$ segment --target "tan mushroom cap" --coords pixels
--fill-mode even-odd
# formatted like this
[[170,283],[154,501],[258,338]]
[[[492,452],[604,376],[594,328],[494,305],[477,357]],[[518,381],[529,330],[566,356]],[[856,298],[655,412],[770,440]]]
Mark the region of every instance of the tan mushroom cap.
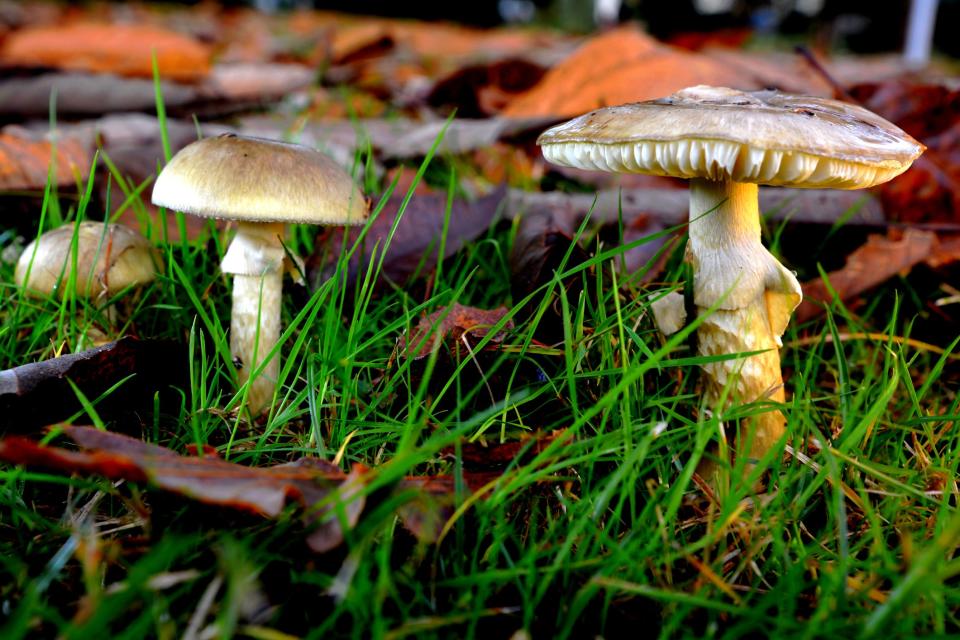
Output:
[[159,206],[204,217],[231,219],[240,221],[324,224],[362,224],[367,216],[367,204],[351,177],[329,157],[306,146],[259,138],[225,134],[192,143],[177,153],[158,176],[153,189],[152,202]]
[[792,187],[858,189],[886,182],[904,171],[926,148],[892,123],[861,107],[830,99],[786,94],[771,90],[748,92],[719,87],[695,86],[665,98],[596,110],[545,131],[538,140],[546,159],[557,164],[622,173],[640,173],[687,178],[700,178]]
[[157,269],[163,267],[159,254],[146,238],[130,228],[121,225],[96,222],[81,222],[77,228],[72,224],[59,227],[42,235],[27,246],[18,261],[15,272],[15,282],[31,291],[46,295],[56,294],[62,298],[67,294],[67,288],[60,284],[68,282],[74,265],[73,248],[73,233],[77,231],[75,294],[85,298],[110,297],[130,286],[142,285],[154,280]]

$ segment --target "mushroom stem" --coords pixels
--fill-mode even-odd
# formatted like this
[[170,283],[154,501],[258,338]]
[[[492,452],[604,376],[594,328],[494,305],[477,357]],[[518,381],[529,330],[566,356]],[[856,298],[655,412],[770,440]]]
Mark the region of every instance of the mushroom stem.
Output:
[[[238,368],[238,381],[241,385],[247,382],[251,374],[272,351],[279,338],[284,250],[281,241],[284,225],[280,223],[253,223],[239,222],[237,232],[220,266],[224,272],[234,274],[230,340],[231,353]],[[252,416],[258,415],[270,402],[277,382],[280,360],[279,354],[274,354],[262,372],[251,381],[247,397],[247,406]]]
[[[705,364],[703,368],[706,401],[714,405],[726,396],[729,402],[750,402],[761,399],[783,402],[785,398],[779,358],[780,338],[802,294],[797,278],[762,246],[757,193],[757,185],[693,179],[690,186],[690,223],[686,257],[694,269],[694,302],[700,315],[705,316],[698,330],[698,353],[704,357],[751,351],[764,351],[755,355]],[[785,418],[780,411],[770,410],[745,420],[736,448],[737,454],[755,460],[763,456],[785,432]]]

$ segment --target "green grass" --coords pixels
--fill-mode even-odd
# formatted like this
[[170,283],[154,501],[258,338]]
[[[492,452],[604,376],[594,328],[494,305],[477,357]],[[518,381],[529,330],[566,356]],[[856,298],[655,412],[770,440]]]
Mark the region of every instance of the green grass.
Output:
[[[377,285],[381,251],[353,288],[344,287],[344,264],[355,246],[338,247],[338,274],[297,302],[285,299],[282,383],[266,422],[251,427],[236,411],[242,399],[228,351],[229,280],[218,272],[223,237],[172,245],[142,212],[149,185],[132,185],[114,170],[126,200],[92,212],[88,186],[74,209],[57,212],[69,221],[113,216],[120,207],[140,212],[145,232],[165,250],[165,271],[155,283],[116,301],[124,312],[114,320],[89,303],[26,298],[12,285],[12,265],[0,266],[6,303],[0,306],[0,367],[10,367],[74,350],[99,335],[177,338],[191,345],[191,384],[177,410],[146,416],[138,424],[106,424],[182,452],[191,444],[211,444],[225,458],[247,465],[267,465],[312,455],[375,467],[371,504],[340,550],[318,557],[308,551],[295,509],[273,522],[209,507],[134,485],[5,467],[0,470],[0,637],[180,637],[215,624],[219,637],[505,637],[523,628],[536,637],[745,637],[945,636],[960,633],[957,547],[960,543],[960,516],[956,502],[959,401],[954,360],[905,341],[919,312],[908,281],[893,283],[858,314],[834,304],[825,319],[788,329],[784,349],[791,455],[767,457],[753,475],[769,474],[765,492],[733,472],[711,501],[693,482],[694,469],[724,428],[731,443],[737,417],[770,408],[758,404],[708,412],[699,403],[696,358],[687,340],[695,325],[665,343],[653,328],[648,296],[683,279],[682,248],[674,249],[663,285],[645,285],[613,268],[622,247],[598,245],[588,224],[581,231],[594,256],[583,264],[564,263],[553,279],[524,300],[511,298],[509,257],[516,226],[500,225],[438,268],[426,300],[412,293],[425,288]],[[562,430],[545,450],[516,459],[482,495],[458,491],[456,513],[437,545],[417,542],[398,522],[396,511],[411,496],[383,492],[404,474],[463,473],[462,448],[476,442],[487,446]],[[443,344],[421,362],[396,356],[395,341],[424,315],[456,303],[511,310],[495,330],[512,323],[502,349],[456,360]],[[311,251],[312,232],[297,230],[291,248],[304,255]],[[552,323],[565,339],[545,346],[536,339]],[[394,186],[371,182],[366,189],[382,204]],[[76,423],[97,423],[96,398]],[[456,176],[444,173],[437,182],[456,192]],[[880,337],[844,340],[844,335],[870,332]],[[55,201],[48,190],[43,211]]]

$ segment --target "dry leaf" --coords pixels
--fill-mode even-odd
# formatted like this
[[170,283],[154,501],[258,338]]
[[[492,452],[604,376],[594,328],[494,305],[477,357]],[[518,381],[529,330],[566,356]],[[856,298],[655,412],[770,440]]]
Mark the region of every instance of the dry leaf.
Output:
[[[405,210],[390,244],[387,248],[380,277],[398,284],[405,284],[416,274],[429,274],[437,263],[437,253],[444,224],[447,196],[439,193],[414,194]],[[465,243],[477,238],[487,230],[494,220],[506,191],[502,188],[472,201],[453,199],[443,259],[448,258],[461,249]],[[377,218],[370,226],[363,245],[350,260],[347,283],[352,284],[358,276],[366,270],[375,249],[383,251],[404,195],[394,195]],[[362,230],[354,227],[348,230],[338,227],[324,230],[326,241],[317,243],[317,251],[308,262],[308,277],[310,282],[319,283],[329,278],[336,266],[338,251],[343,244],[345,233],[348,247],[360,237]]]
[[[251,512],[270,518],[279,516],[288,502],[296,501],[308,509],[306,520],[311,523],[321,523],[310,535],[307,542],[315,552],[328,551],[341,543],[343,534],[338,519],[333,515],[338,504],[345,510],[349,527],[356,524],[365,503],[362,493],[364,467],[358,464],[349,476],[334,465],[315,459],[303,462],[266,468],[254,468],[228,462],[218,458],[181,456],[170,450],[129,437],[88,427],[64,427],[64,433],[88,451],[76,452],[60,448],[39,446],[32,440],[14,436],[0,441],[0,459],[9,463],[89,475],[100,475],[113,480],[123,479],[136,482],[146,482],[154,486],[201,502]],[[327,501],[322,508],[315,508],[322,501]]]
[[[848,300],[882,283],[897,274],[909,271],[915,265],[927,259],[933,254],[937,244],[937,238],[933,232],[908,228],[900,239],[871,234],[866,243],[850,254],[843,268],[828,274],[830,284],[841,300]],[[824,280],[818,278],[803,284],[804,301],[795,310],[796,321],[802,322],[819,315],[823,310],[822,305],[829,304],[831,297]]]
[[[21,127],[8,125],[0,133],[0,190],[42,190],[47,182],[50,164],[54,156],[54,145],[42,135],[32,133]],[[56,143],[56,164],[53,173],[53,181],[58,185],[72,185],[81,183],[87,179],[93,154],[74,138],[60,136]]]
[[891,218],[907,222],[956,222],[960,214],[960,89],[940,84],[921,84],[901,80],[875,84],[861,84],[851,90],[852,94],[863,102],[866,107],[893,122],[929,147],[907,172],[878,188],[884,206]]
[[39,428],[65,419],[83,409],[71,382],[90,400],[94,400],[114,386],[121,385],[96,406],[101,419],[110,420],[117,415],[145,414],[153,411],[155,397],[158,392],[163,408],[167,407],[166,399],[178,404],[182,397],[172,387],[188,388],[188,360],[184,346],[171,341],[143,340],[127,337],[90,350],[24,365],[0,372],[0,432],[33,433]]
[[[348,528],[356,525],[366,504],[365,488],[368,478],[367,468],[357,463],[348,475],[331,463],[315,458],[303,458],[292,463],[260,468],[231,463],[206,453],[200,457],[179,455],[168,449],[133,438],[88,427],[68,427],[61,429],[85,451],[73,451],[58,447],[42,446],[27,438],[12,436],[0,440],[0,460],[12,464],[43,468],[67,474],[99,475],[109,479],[148,483],[157,488],[203,503],[249,512],[271,518],[279,516],[289,502],[299,503],[304,509],[303,519],[312,527],[307,539],[308,546],[320,554],[342,544],[343,532],[338,514],[343,513]],[[453,510],[457,489],[454,479],[448,476],[404,477],[395,488],[407,498],[398,511],[402,523],[422,541],[435,541]],[[470,491],[477,490],[499,475],[495,472],[463,473],[463,485]]]
[[517,117],[547,116],[572,117],[600,107],[663,97],[685,87],[700,84],[752,88],[753,82],[727,66],[713,61],[707,56],[676,50],[661,44],[632,26],[612,30],[591,40],[562,62],[549,71],[538,85],[509,104],[503,112],[504,116]]
[[[486,310],[455,303],[448,308],[444,308],[422,318],[409,334],[401,337],[398,341],[397,350],[407,358],[417,360],[425,357],[432,352],[435,344],[446,343],[455,351],[460,345],[461,340],[465,340],[472,347],[486,336],[491,328],[503,319],[507,312],[505,307]],[[503,331],[514,328],[512,320],[508,320],[500,331],[491,338],[487,345],[487,349],[496,349],[504,339]]]
[[12,34],[4,41],[0,54],[0,62],[8,66],[27,67],[47,67],[72,70],[113,73],[127,76],[152,77],[152,57],[155,53],[161,78],[188,81],[200,80],[209,72],[210,49],[191,38],[156,27],[114,24],[95,24],[89,23],[23,29]]

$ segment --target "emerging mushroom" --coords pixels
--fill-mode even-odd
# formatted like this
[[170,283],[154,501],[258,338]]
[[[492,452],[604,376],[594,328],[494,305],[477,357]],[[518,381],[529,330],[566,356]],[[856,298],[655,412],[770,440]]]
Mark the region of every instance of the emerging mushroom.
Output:
[[[242,385],[273,349],[280,335],[280,306],[285,255],[282,241],[286,223],[333,224],[362,224],[367,216],[367,203],[349,175],[327,156],[305,146],[258,138],[226,134],[192,143],[176,154],[157,177],[151,200],[156,205],[200,216],[238,221],[237,232],[221,263],[221,270],[234,276],[230,339],[231,354],[238,366],[239,381]],[[279,371],[279,356],[268,361],[261,375],[251,381],[247,397],[247,408],[254,417],[267,405],[273,395]]]
[[[19,258],[15,272],[15,283],[43,296],[56,295],[62,299],[71,295],[97,301],[107,301],[128,287],[142,285],[154,280],[157,269],[163,267],[160,255],[147,239],[135,231],[122,225],[88,221],[77,224],[68,224],[44,233],[28,245]],[[71,289],[68,285],[75,264],[76,270]],[[75,231],[77,235],[75,254],[72,248]]]
[[[756,355],[704,365],[705,397],[714,407],[729,385],[733,399],[748,402],[764,398],[785,401],[778,348],[792,312],[802,298],[798,280],[762,246],[757,184],[812,188],[860,189],[880,184],[904,172],[925,147],[891,123],[863,108],[829,99],[790,95],[771,90],[748,92],[699,85],[658,100],[599,109],[545,131],[538,140],[546,159],[559,165],[624,173],[642,173],[690,179],[690,214],[686,258],[693,268],[693,299],[699,315],[705,316],[697,332],[699,355],[707,356],[763,351]],[[785,433],[785,417],[777,410],[757,415],[742,429],[737,454],[755,460],[764,455]]]
[[[121,225],[89,221],[76,224],[67,224],[44,233],[28,245],[20,256],[15,269],[15,283],[33,295],[88,299],[112,324],[120,316],[111,300],[129,288],[141,286],[154,280],[157,270],[162,270],[163,263],[159,253],[146,238],[130,228]],[[78,349],[88,342],[96,343],[107,339],[106,334],[94,327],[89,327],[80,338]],[[74,249],[74,236],[76,232],[76,244]]]

